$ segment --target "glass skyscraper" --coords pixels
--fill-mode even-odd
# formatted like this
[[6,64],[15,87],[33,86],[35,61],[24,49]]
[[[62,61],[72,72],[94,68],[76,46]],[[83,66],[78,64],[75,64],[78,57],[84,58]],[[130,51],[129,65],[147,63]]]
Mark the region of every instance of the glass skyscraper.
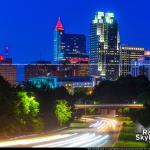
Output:
[[61,49],[62,45],[61,44],[61,37],[64,33],[64,29],[61,22],[60,17],[55,28],[54,33],[54,62],[56,63],[60,62],[58,61],[63,58],[63,51]]
[[89,73],[91,76],[95,76],[99,77],[104,80],[117,80],[119,75],[120,46],[120,42],[119,29],[118,24],[113,13],[109,13],[99,12],[95,15],[95,17],[90,26],[90,64]]
[[85,54],[86,52],[86,39],[85,35],[79,34],[69,34],[64,32],[64,29],[61,22],[60,17],[55,28],[54,35],[54,61],[55,63],[59,63],[63,60],[65,60],[65,56],[69,54],[73,54],[77,56],[74,58],[78,57],[78,54]]

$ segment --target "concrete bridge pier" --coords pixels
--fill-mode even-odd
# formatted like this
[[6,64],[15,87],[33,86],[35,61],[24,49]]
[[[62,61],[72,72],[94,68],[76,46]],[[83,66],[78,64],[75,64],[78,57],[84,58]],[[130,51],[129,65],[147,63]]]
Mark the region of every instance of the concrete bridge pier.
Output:
[[103,115],[107,115],[108,113],[108,109],[101,109],[100,114]]
[[99,108],[96,113],[102,115],[108,115],[114,117],[116,114],[117,110],[108,108]]
[[117,115],[116,114],[117,110],[113,109],[108,109],[108,115],[113,117]]

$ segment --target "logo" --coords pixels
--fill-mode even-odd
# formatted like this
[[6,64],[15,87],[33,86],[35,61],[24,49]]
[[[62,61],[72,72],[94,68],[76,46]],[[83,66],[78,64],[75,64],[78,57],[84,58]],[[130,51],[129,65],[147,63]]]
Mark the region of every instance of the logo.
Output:
[[136,134],[136,140],[139,141],[147,141],[145,142],[150,141],[150,130],[144,130],[143,129],[142,134]]

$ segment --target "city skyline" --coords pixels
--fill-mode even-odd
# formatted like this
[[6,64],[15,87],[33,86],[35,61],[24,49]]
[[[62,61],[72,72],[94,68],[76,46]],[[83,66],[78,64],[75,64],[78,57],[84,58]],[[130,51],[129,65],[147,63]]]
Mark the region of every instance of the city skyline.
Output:
[[[33,0],[32,2],[26,1],[19,2],[18,0],[14,0],[13,2],[7,1],[2,2],[1,11],[6,12],[2,14],[1,24],[1,28],[0,30],[1,34],[0,39],[1,43],[0,48],[0,54],[4,54],[4,49],[7,44],[10,50],[9,53],[13,57],[14,63],[29,63],[33,61],[41,59],[52,60],[53,42],[53,31],[57,22],[58,17],[61,17],[62,22],[65,28],[67,33],[85,34],[87,38],[89,34],[89,29],[90,23],[93,17],[97,11],[114,12],[118,21],[120,29],[121,40],[121,44],[137,45],[142,46],[149,50],[149,42],[147,36],[150,31],[147,30],[150,23],[147,19],[146,21],[145,18],[148,18],[149,13],[146,13],[149,2],[146,1],[141,4],[140,1],[136,1],[136,8],[133,7],[135,1],[121,2],[112,0],[110,1],[88,1],[82,0],[79,5],[77,1],[73,3],[66,0],[62,2],[58,0],[56,5],[56,2],[49,2],[45,0],[43,4],[40,0],[36,1]],[[145,22],[144,26],[146,27],[141,28],[142,20]],[[12,11],[14,4],[16,9]],[[58,6],[54,9],[52,9],[52,6]],[[139,14],[137,15],[138,10],[141,10]],[[141,7],[141,5],[146,5],[145,7]],[[128,7],[128,13],[126,11]],[[68,12],[72,12],[69,15]],[[85,4],[87,5],[85,8]],[[129,15],[129,11],[131,15]]]
[[36,148],[90,148],[129,148],[146,148],[150,147],[150,116],[150,44],[149,40],[150,30],[149,9],[150,1],[146,0],[127,0],[125,1],[115,0],[16,0],[6,0],[0,2],[0,105],[0,144],[0,148],[6,147],[11,148],[23,148],[27,147]]

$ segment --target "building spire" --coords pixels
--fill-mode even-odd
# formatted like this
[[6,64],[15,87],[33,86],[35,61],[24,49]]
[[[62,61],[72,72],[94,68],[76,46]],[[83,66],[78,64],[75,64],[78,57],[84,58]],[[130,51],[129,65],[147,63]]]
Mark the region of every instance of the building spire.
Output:
[[56,25],[55,30],[58,30],[63,31],[64,29],[62,25],[62,23],[60,19],[60,18],[59,16],[58,21]]

